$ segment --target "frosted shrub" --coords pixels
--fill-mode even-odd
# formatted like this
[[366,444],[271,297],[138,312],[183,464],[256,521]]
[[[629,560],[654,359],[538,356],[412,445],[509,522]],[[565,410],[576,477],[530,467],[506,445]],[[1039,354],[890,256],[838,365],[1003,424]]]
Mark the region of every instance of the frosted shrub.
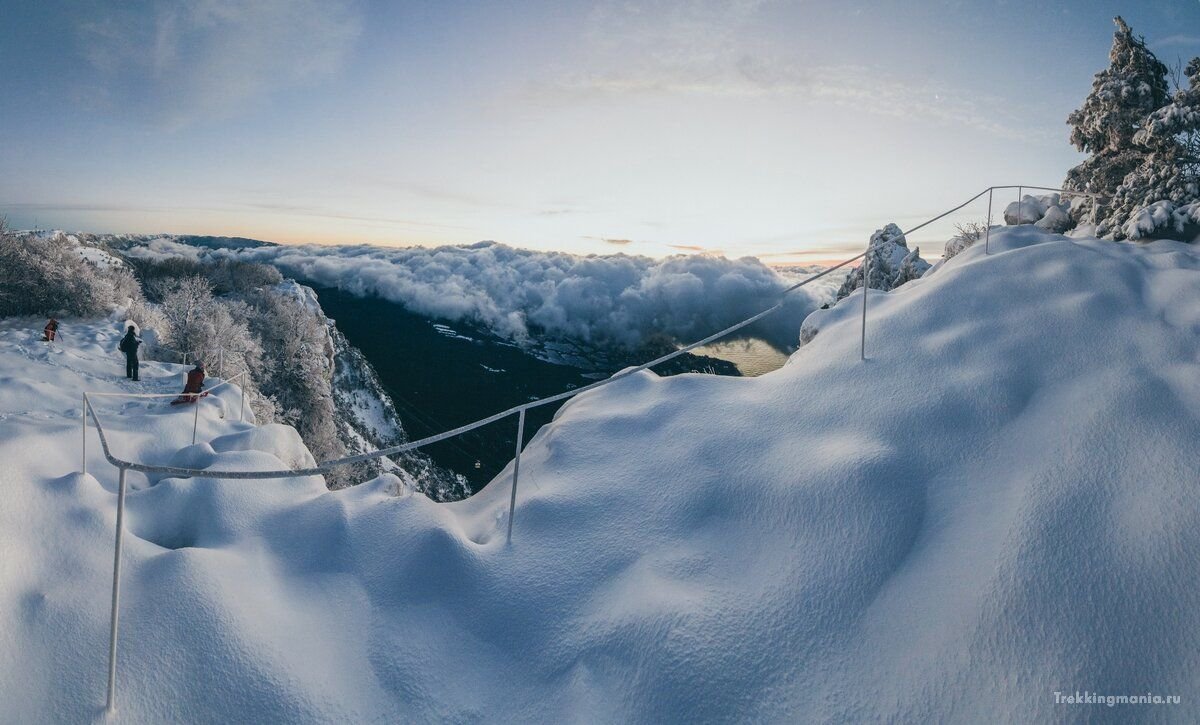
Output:
[[985,235],[987,227],[985,223],[975,222],[969,222],[955,225],[957,234],[946,243],[943,255],[943,259],[950,259],[971,246]]
[[110,310],[116,293],[113,281],[76,253],[75,244],[61,235],[48,236],[12,233],[0,221],[0,316],[69,314],[82,316],[100,314]]

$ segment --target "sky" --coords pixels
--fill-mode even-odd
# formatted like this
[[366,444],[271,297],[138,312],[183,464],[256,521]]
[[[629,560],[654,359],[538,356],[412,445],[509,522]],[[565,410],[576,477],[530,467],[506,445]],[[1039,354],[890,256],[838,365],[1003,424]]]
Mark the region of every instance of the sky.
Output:
[[[899,2],[732,0],[461,2],[370,2],[366,0],[0,1],[0,211],[12,226],[104,232],[207,234],[251,237],[286,243],[436,245],[494,240],[522,248],[587,253],[748,255],[770,263],[829,260],[860,250],[873,230],[893,221],[907,228],[997,183],[1057,186],[1080,157],[1067,142],[1066,116],[1087,95],[1093,74],[1106,66],[1114,15],[1121,14],[1167,64],[1200,54],[1200,0],[1032,2]],[[911,240],[936,250],[950,233],[949,222],[985,218],[982,201]]]

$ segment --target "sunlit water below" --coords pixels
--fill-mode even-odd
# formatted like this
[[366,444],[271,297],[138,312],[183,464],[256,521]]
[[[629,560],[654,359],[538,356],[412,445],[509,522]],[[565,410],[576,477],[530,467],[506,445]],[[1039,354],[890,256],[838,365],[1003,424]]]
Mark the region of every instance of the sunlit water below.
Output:
[[758,337],[730,340],[720,341],[696,348],[693,352],[698,355],[714,357],[726,360],[735,364],[743,376],[752,377],[758,376],[782,367],[790,355]]

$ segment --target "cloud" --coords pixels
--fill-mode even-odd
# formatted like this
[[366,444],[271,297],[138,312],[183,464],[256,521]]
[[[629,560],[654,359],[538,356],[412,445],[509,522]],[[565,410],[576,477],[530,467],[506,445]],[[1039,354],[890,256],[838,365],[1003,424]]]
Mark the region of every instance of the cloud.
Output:
[[1161,38],[1149,44],[1153,47],[1165,47],[1181,45],[1200,45],[1200,36],[1192,35],[1175,34]]
[[622,246],[633,244],[633,240],[621,238],[612,238],[589,236],[584,237],[584,238],[603,242],[611,245]]
[[[623,254],[600,256],[521,250],[488,241],[468,246],[399,249],[368,246],[283,246],[236,250],[204,250],[204,255],[270,263],[287,275],[319,285],[335,287],[362,297],[379,296],[427,316],[472,321],[519,343],[538,337],[576,340],[587,344],[636,346],[661,333],[683,342],[700,338],[775,304],[790,281],[754,258],[731,259],[709,256],[677,256],[659,260]],[[784,309],[765,320],[758,332],[782,347],[794,343],[806,313],[832,298],[834,284],[802,289],[790,295]],[[152,243],[151,253],[170,251],[165,245]]]
[[941,123],[966,126],[1003,138],[1028,138],[1034,131],[1022,126],[1017,116],[1007,109],[1000,99],[965,92],[945,85],[906,83],[880,70],[857,66],[825,66],[802,68],[781,59],[746,55],[732,60],[727,66],[718,68],[640,67],[611,72],[577,74],[561,78],[556,84],[534,91],[541,98],[604,94],[609,95],[636,94],[738,96],[794,96],[853,108],[869,114],[893,118],[920,118]]
[[200,247],[180,243],[168,238],[164,237],[150,240],[125,249],[123,253],[130,257],[158,261],[179,257],[199,261],[203,255],[205,250]]
[[778,3],[767,1],[720,2],[705,0],[633,2],[601,2],[591,16],[585,42],[589,51],[579,70],[571,70],[531,90],[531,98],[551,103],[605,95],[682,95],[732,97],[792,97],[850,107],[865,113],[893,118],[918,118],[940,123],[966,126],[1004,138],[1028,138],[1035,132],[999,98],[936,83],[905,83],[884,69],[852,65],[815,65],[804,61],[798,48],[772,41],[764,29],[771,22],[763,12]]
[[95,77],[85,79],[90,99],[111,109],[146,114],[172,125],[182,125],[199,118],[230,117],[263,94],[304,85],[331,75],[342,66],[363,25],[355,4],[346,0],[192,0],[184,4],[165,0],[142,0],[138,2],[96,4],[96,13],[82,15],[77,27],[81,51],[95,72]]

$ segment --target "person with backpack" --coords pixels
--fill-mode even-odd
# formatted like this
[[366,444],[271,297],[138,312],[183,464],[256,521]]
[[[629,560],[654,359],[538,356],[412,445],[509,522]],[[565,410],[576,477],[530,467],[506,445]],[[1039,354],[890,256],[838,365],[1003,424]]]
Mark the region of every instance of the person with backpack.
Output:
[[45,327],[44,332],[43,342],[52,342],[55,340],[59,324],[55,318],[51,317]]
[[126,376],[136,382],[139,381],[138,347],[142,344],[141,340],[137,338],[134,325],[130,325],[125,336],[122,339],[119,345],[119,350],[125,354],[126,360]]

